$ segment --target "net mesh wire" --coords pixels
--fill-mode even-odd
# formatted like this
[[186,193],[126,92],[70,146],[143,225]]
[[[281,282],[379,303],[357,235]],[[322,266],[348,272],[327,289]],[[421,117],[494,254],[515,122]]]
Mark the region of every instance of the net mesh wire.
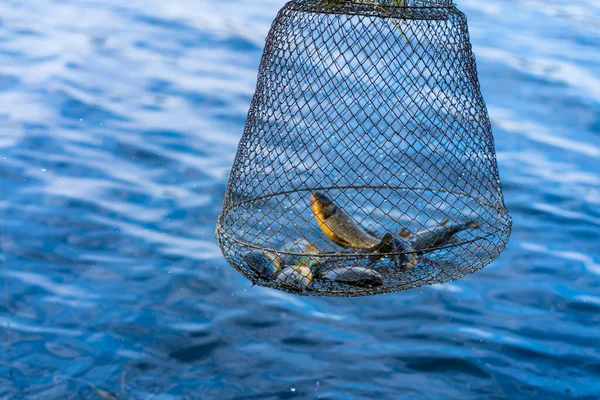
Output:
[[489,118],[480,89],[465,16],[449,1],[380,1],[298,0],[287,3],[277,16],[267,38],[256,89],[231,174],[215,236],[228,262],[254,283],[303,295],[356,296],[383,293],[454,280],[484,267],[500,254],[509,238],[511,221],[504,205]]

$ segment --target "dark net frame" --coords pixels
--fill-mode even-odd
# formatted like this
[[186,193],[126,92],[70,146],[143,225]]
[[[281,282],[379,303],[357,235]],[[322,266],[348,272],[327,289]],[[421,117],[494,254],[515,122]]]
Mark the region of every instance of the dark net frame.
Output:
[[[454,280],[486,266],[501,253],[507,242],[512,225],[502,195],[490,122],[479,84],[465,16],[449,1],[392,0],[375,2],[355,0],[298,0],[287,3],[272,24],[261,62],[257,85],[231,174],[215,234],[226,260],[254,283],[302,295],[355,296],[383,293]],[[477,219],[477,229],[463,229],[447,243],[421,251],[397,247],[383,254],[373,249],[344,248],[328,239],[311,210],[311,194],[323,193],[377,239],[389,232],[397,237],[403,228],[413,233],[442,229],[443,223]],[[281,257],[297,261],[315,254],[288,244],[302,238],[318,249],[318,266],[303,285],[288,285],[283,279]],[[359,266],[376,271],[381,280],[372,285],[324,278],[330,272]],[[278,260],[278,277],[261,273],[248,262],[247,255],[256,252]],[[412,270],[398,265],[398,259],[414,256],[419,262]]]

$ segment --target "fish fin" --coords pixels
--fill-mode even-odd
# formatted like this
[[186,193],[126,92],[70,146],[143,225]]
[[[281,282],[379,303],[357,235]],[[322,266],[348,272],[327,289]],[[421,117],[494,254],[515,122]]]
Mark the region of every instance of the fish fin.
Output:
[[481,217],[478,217],[474,220],[470,220],[465,223],[465,227],[471,229],[481,229],[480,222],[479,224],[480,218]]
[[401,238],[407,239],[411,237],[412,235],[412,233],[406,228],[402,228],[398,234],[398,236],[403,237]]
[[336,236],[337,235],[333,235],[329,236],[328,234],[329,239],[330,239],[335,243],[345,248],[347,248],[351,247],[351,244]]
[[439,225],[441,226],[445,226],[448,225],[449,221],[450,222],[449,218],[445,218]]
[[318,254],[319,252],[315,245],[310,244],[308,244],[305,249],[306,253],[307,252]]

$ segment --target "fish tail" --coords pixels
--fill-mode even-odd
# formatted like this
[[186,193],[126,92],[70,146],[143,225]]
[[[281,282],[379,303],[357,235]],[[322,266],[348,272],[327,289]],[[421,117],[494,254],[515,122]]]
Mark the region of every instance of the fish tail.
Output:
[[472,229],[481,229],[480,221],[480,217],[478,217],[474,220],[468,221],[465,225],[467,228]]

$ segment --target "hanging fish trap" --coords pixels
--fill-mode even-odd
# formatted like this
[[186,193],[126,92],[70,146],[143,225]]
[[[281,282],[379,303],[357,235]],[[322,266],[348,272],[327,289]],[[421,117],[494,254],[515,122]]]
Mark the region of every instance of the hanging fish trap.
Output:
[[465,16],[448,0],[297,0],[287,3],[276,18],[269,33],[259,71],[258,82],[230,178],[215,235],[227,261],[255,284],[306,295],[355,296],[383,293],[458,279],[487,265],[501,253],[509,237],[511,222],[503,201],[489,117],[480,89]]

